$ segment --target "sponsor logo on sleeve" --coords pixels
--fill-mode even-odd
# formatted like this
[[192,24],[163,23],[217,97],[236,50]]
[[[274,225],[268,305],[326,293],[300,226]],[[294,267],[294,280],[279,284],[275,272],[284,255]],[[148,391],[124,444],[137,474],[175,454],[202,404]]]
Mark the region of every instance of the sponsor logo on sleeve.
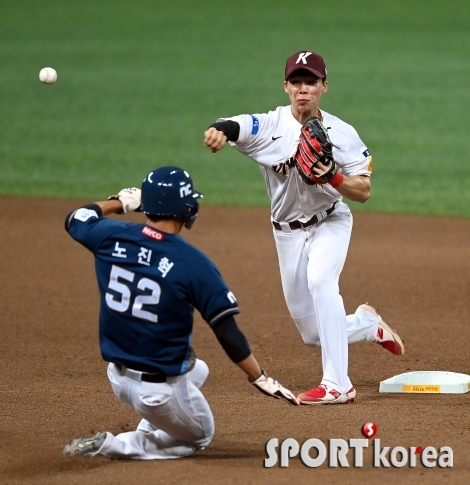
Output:
[[251,134],[254,135],[258,134],[259,128],[259,121],[257,117],[253,115],[251,115],[253,122]]
[[75,212],[74,218],[83,222],[86,222],[89,218],[94,217],[98,218],[96,211],[88,209],[83,208],[79,209]]
[[367,149],[362,153],[363,155],[363,156],[367,158],[369,163],[368,164],[368,172],[372,172],[373,168],[372,157],[368,149]]

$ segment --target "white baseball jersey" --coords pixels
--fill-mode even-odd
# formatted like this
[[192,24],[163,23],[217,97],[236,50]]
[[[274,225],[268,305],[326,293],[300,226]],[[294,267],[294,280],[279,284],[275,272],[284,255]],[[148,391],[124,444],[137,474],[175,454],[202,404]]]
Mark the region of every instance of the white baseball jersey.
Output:
[[[339,192],[329,184],[309,185],[303,181],[290,159],[295,155],[299,141],[301,125],[294,117],[290,105],[281,107],[267,113],[248,115],[241,115],[229,118],[221,118],[217,121],[233,120],[240,124],[240,133],[237,142],[229,142],[236,149],[258,163],[265,180],[271,203],[272,219],[279,222],[290,222],[297,220],[304,222],[310,220],[313,215],[326,210],[342,198]],[[333,156],[343,174],[348,175],[370,175],[372,171],[372,159],[367,148],[353,127],[327,112],[321,111],[324,126],[328,129],[329,137],[334,145]]]
[[[305,184],[292,160],[299,144],[301,125],[294,117],[290,105],[263,114],[243,115],[217,120],[222,121],[229,119],[240,123],[239,140],[230,144],[257,163],[263,174],[271,201],[271,220],[281,223],[281,229],[273,226],[273,233],[277,249],[283,290],[288,309],[306,345],[321,346],[323,371],[322,384],[332,387],[344,396],[353,390],[348,374],[348,343],[365,340],[373,341],[378,331],[378,318],[369,318],[358,310],[355,314],[347,316],[339,290],[339,278],[345,261],[352,229],[352,216],[346,204],[339,203],[329,217],[325,217],[326,211],[342,198],[340,193],[329,184],[313,185]],[[324,125],[333,144],[333,156],[343,175],[370,175],[372,171],[371,157],[367,148],[361,140],[354,128],[331,114],[321,111]],[[303,229],[294,229],[286,223],[295,221],[308,222],[315,214],[321,222],[310,225]],[[322,256],[325,246],[330,251],[328,259]]]

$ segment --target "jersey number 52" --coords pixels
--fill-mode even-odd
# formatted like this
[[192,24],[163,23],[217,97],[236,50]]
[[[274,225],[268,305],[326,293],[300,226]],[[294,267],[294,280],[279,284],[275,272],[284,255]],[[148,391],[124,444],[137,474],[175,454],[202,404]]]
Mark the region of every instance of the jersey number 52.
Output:
[[[117,292],[120,296],[119,301],[112,293],[106,293],[105,298],[107,304],[111,309],[121,313],[127,311],[131,304],[132,296],[129,286],[125,283],[119,281],[119,279],[133,283],[135,277],[135,273],[124,269],[118,266],[113,265],[111,270],[108,288]],[[156,282],[148,278],[141,278],[137,284],[138,288],[143,291],[150,290],[150,293],[142,295],[135,296],[132,306],[132,315],[137,318],[156,323],[159,315],[142,309],[143,305],[156,305],[160,302],[161,289],[160,285]]]

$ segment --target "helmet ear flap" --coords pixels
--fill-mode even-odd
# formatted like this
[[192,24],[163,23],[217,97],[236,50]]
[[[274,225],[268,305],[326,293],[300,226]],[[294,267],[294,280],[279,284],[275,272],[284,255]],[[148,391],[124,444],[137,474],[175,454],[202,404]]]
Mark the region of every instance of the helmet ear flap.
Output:
[[194,205],[186,204],[186,207],[188,211],[188,217],[187,215],[185,222],[184,220],[184,225],[189,231],[193,225],[197,217],[199,208],[199,204],[198,204],[197,200],[194,200]]

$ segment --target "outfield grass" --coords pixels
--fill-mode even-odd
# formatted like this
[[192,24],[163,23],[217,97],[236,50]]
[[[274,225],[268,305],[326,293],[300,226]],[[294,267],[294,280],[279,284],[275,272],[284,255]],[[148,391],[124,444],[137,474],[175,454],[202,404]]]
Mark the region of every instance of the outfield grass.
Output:
[[[202,146],[202,135],[207,126],[221,116],[264,111],[289,102],[282,88],[284,60],[295,51],[309,47],[323,54],[329,70],[329,90],[321,106],[355,126],[374,157],[373,196],[365,205],[352,204],[353,210],[463,216],[470,217],[470,149],[467,140],[467,109],[470,99],[468,5],[465,0],[361,1],[335,0],[304,5],[260,0],[230,2],[204,1],[90,1],[0,1],[0,81],[1,95],[0,194],[100,199],[126,185],[139,185],[144,174],[155,167],[172,164],[187,168],[209,204],[244,205],[268,205],[268,200],[258,166],[229,147],[214,155]],[[47,65],[57,69],[57,84],[47,87],[38,81],[39,70]]]

